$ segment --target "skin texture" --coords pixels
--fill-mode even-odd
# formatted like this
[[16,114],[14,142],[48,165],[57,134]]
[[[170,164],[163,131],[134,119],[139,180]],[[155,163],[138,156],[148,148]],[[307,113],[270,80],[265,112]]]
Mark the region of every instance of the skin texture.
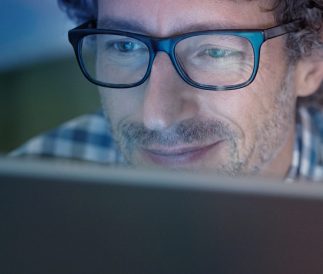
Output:
[[[237,175],[242,174],[256,174],[282,178],[286,175],[291,162],[294,139],[295,105],[298,94],[304,96],[311,92],[304,89],[306,78],[306,70],[289,66],[285,51],[285,36],[268,40],[262,47],[259,71],[254,82],[250,85],[240,90],[213,92],[194,88],[185,83],[175,71],[168,56],[160,52],[156,57],[150,77],[142,86],[124,90],[116,90],[100,87],[100,93],[106,116],[112,126],[114,136],[128,162],[135,165],[199,171],[210,170],[219,174]],[[125,0],[99,0],[99,26],[125,30],[124,27],[104,23],[105,19],[112,18],[142,25],[144,28],[135,32],[158,37],[164,37],[191,31],[222,28],[244,29],[261,28],[268,28],[276,25],[272,12],[264,12],[262,8],[268,4],[263,1],[253,1],[179,0],[139,0],[135,1]]]

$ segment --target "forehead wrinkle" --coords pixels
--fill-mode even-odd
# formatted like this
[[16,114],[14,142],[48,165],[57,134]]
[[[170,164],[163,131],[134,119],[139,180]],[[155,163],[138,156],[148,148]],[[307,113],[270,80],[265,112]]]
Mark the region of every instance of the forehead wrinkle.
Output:
[[144,33],[147,32],[147,27],[139,21],[131,20],[125,20],[121,18],[108,16],[106,16],[98,20],[98,27],[104,29],[114,29],[126,31],[140,32]]
[[[153,35],[146,24],[143,24],[142,22],[131,19],[126,19],[115,17],[106,16],[98,20],[98,27],[105,29],[110,29],[126,31]],[[240,27],[237,25],[235,25],[230,22],[229,24],[222,22],[217,22],[207,23],[209,22],[201,23],[195,23],[193,22],[189,24],[177,24],[173,30],[172,28],[172,35],[192,32],[197,31],[211,30],[230,29],[237,29]],[[237,1],[235,0],[229,0],[232,1]]]
[[[259,21],[260,16],[258,16],[258,21],[254,20],[235,20],[227,16],[221,16],[221,13],[216,16],[204,16],[205,9],[199,9],[194,12],[195,8],[194,2],[187,1],[187,4],[194,13],[189,13],[179,14],[177,10],[170,5],[166,5],[171,0],[159,0],[153,1],[149,7],[150,13],[149,21],[143,14],[134,16],[134,13],[125,11],[124,9],[128,0],[115,0],[116,2],[111,8],[104,0],[99,1],[98,28],[113,29],[132,32],[149,35],[155,37],[167,37],[195,31],[226,29],[264,29],[274,26],[274,20],[268,20],[268,15],[264,16]],[[240,4],[247,3],[253,5],[257,5],[259,11],[265,11],[261,8],[268,5],[264,4],[273,0],[228,0],[224,1],[216,0],[206,0],[205,5],[212,5],[207,9],[214,8],[216,12],[218,4],[223,9],[224,2]],[[133,8],[143,12],[147,7],[144,2],[139,1]],[[168,12],[168,18],[164,15],[165,5]],[[244,17],[249,18],[245,14],[247,7],[240,11],[244,13]],[[226,11],[230,12],[229,6]]]

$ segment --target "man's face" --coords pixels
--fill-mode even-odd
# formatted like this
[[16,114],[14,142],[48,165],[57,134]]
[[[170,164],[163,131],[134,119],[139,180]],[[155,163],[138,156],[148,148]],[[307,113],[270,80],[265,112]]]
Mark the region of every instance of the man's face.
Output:
[[[155,58],[151,74],[148,80],[140,86],[123,90],[117,89],[99,88],[104,109],[113,129],[113,133],[126,159],[134,165],[164,167],[174,169],[209,170],[224,174],[267,174],[283,177],[286,173],[290,164],[293,144],[295,103],[296,97],[292,79],[294,74],[289,70],[284,48],[285,37],[279,37],[266,41],[261,50],[259,70],[255,80],[252,84],[242,89],[230,91],[214,91],[200,90],[185,83],[176,72],[167,54],[159,52]],[[144,26],[136,32],[156,37],[165,37],[192,31],[222,28],[243,29],[262,29],[276,26],[272,12],[263,12],[269,1],[193,0],[140,0],[136,1],[126,0],[99,0],[99,27],[107,18],[112,22],[120,22],[107,27],[123,30],[121,22]]]

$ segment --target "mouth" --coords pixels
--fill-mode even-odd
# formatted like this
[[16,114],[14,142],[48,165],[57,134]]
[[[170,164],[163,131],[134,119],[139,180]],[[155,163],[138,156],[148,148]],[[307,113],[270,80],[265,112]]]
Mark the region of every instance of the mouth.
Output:
[[141,152],[145,159],[154,163],[158,165],[171,167],[175,165],[187,165],[196,162],[206,156],[209,151],[219,147],[224,140],[221,140],[214,143],[206,145],[189,147],[164,147],[142,148]]

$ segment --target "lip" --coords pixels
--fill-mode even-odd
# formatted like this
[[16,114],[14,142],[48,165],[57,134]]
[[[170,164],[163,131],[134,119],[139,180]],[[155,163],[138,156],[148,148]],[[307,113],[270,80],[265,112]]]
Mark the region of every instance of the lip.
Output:
[[221,144],[224,140],[221,140],[214,143],[206,145],[189,147],[165,147],[143,148],[141,150],[143,157],[156,164],[164,166],[181,165],[189,164],[197,161],[205,156],[208,152]]

